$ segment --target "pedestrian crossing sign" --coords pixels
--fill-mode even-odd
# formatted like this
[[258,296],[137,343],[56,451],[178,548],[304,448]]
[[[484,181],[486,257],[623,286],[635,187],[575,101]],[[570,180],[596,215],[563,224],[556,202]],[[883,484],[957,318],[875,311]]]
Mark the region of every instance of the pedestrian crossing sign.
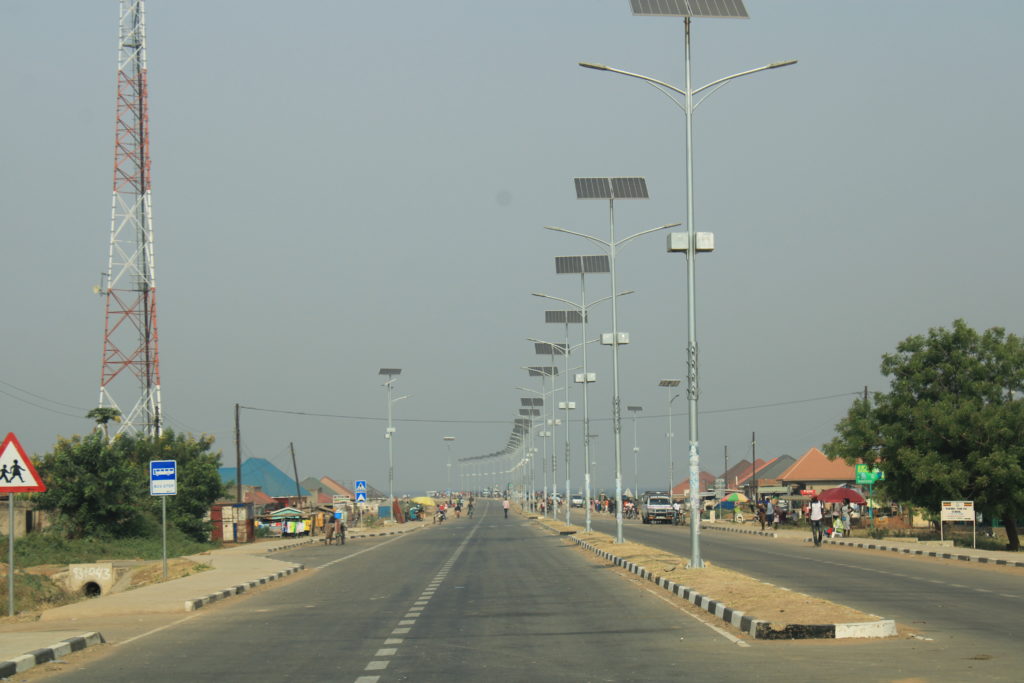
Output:
[[0,449],[0,493],[37,492],[43,492],[47,490],[30,459],[26,455],[14,433],[8,433]]

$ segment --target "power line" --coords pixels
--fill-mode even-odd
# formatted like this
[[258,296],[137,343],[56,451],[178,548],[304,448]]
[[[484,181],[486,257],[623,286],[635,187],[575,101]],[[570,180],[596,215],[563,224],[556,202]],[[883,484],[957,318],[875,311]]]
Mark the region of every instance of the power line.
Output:
[[[862,392],[846,392],[825,396],[738,407],[701,411],[702,415],[718,414],[787,406],[822,401],[851,396],[860,396]],[[239,405],[242,409],[261,412],[302,416],[365,421],[386,421],[387,417],[358,415],[350,415],[305,411],[265,408],[251,406]],[[394,422],[451,424],[507,424],[510,420],[489,420],[426,418],[393,418]],[[666,415],[650,414],[638,417],[642,420],[662,418]],[[610,416],[601,418],[591,418],[591,422],[611,421]]]

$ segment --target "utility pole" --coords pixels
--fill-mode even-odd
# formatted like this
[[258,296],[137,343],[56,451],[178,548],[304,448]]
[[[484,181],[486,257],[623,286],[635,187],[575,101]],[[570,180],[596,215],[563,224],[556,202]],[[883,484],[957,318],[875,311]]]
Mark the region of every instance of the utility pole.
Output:
[[[728,463],[728,448],[727,444],[724,448],[724,454],[725,468],[723,476],[724,480],[729,470]],[[726,478],[725,484],[727,488],[728,483]]]
[[240,432],[240,407],[238,403],[235,404],[235,434],[236,456],[236,503],[240,504],[243,502],[242,493],[241,439]]
[[293,465],[293,470],[296,484],[297,504],[298,509],[301,509],[301,489],[298,478],[296,459],[293,443],[290,442],[289,444]]
[[753,472],[752,477],[755,505],[759,502],[759,495],[756,475],[757,471],[756,462],[756,433],[752,431],[752,440],[751,444],[752,452],[752,468]]

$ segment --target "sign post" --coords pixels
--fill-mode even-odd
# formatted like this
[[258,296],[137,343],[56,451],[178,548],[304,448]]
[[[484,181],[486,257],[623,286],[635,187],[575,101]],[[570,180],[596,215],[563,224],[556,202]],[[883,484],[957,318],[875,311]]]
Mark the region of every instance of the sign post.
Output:
[[14,506],[14,494],[18,492],[45,492],[46,488],[30,460],[26,455],[14,433],[8,433],[0,448],[0,493],[6,493],[8,498],[8,518],[9,522],[8,543],[8,616],[15,616],[14,584],[15,565],[14,558],[15,513]]
[[874,529],[874,516],[873,511],[874,507],[873,494],[873,482],[885,479],[884,472],[876,468],[870,468],[865,464],[857,464],[855,467],[856,484],[867,484],[869,489],[869,512],[871,523],[871,528]]
[[163,580],[167,581],[168,575],[166,523],[166,495],[176,495],[177,489],[177,473],[175,460],[159,460],[150,462],[150,494],[161,497],[162,523]]
[[976,549],[976,526],[977,518],[975,513],[973,501],[942,501],[940,513],[940,540],[944,540],[943,523],[947,521],[972,521],[973,533],[972,547]]

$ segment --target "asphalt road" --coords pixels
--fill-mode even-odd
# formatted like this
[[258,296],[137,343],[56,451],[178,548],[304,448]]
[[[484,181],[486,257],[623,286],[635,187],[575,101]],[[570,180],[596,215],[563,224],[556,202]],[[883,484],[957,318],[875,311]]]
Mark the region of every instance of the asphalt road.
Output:
[[861,642],[769,643],[738,639],[691,616],[674,599],[647,583],[625,578],[620,572],[515,515],[505,520],[496,501],[483,501],[474,520],[454,520],[412,535],[348,543],[345,547],[306,546],[277,556],[305,563],[311,569],[281,585],[211,606],[192,618],[124,644],[105,648],[101,655],[74,660],[57,679],[71,681],[355,681],[359,683],[398,681],[645,681],[788,681],[816,678],[835,666],[859,680],[894,680],[913,675],[925,680],[1017,680],[1016,669],[1004,659],[984,660],[954,655],[934,641],[898,640]]
[[[826,545],[819,548],[794,540],[707,530],[701,534],[701,552],[704,560],[789,589],[841,603],[882,617],[895,619],[922,635],[949,646],[965,647],[1024,663],[1019,649],[1024,633],[1024,570],[972,563],[911,556]],[[690,553],[690,530],[688,526],[644,525],[638,521],[626,520],[623,535],[628,539],[688,557]],[[594,530],[615,535],[615,520],[604,515],[592,516]]]

